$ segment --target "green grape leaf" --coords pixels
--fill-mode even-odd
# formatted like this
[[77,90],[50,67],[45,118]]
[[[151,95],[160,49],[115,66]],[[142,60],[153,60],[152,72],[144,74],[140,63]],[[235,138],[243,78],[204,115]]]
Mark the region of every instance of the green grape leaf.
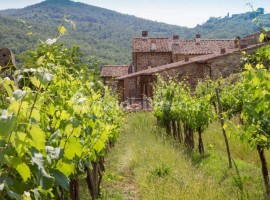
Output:
[[3,182],[1,185],[0,183],[0,191],[2,191],[3,190],[5,185],[4,184]]
[[41,66],[42,65],[45,58],[45,56],[42,56],[38,58],[36,62],[38,66]]
[[37,164],[40,169],[44,168],[44,164],[43,164],[44,162],[43,155],[35,150],[33,150],[31,151],[32,155],[32,163],[33,161],[36,165]]
[[69,141],[69,144],[68,144],[66,149],[65,150],[64,155],[69,159],[71,160],[76,156],[74,155],[81,156],[82,152],[82,146],[79,139],[74,137],[71,137]]
[[75,127],[72,135],[76,137],[79,137],[82,131],[81,130],[81,126],[80,126],[76,128]]
[[250,64],[245,64],[245,69],[249,71],[253,69],[252,65]]
[[59,130],[56,131],[52,134],[50,136],[48,140],[48,144],[51,144],[61,136],[61,134]]
[[68,120],[70,118],[70,114],[65,110],[62,110],[61,113],[60,120]]
[[7,110],[4,110],[0,111],[0,127],[1,127],[0,131],[0,135],[2,135],[4,137],[11,133],[12,129],[13,130],[15,123],[16,117],[11,114],[9,114]]
[[77,128],[73,127],[74,126],[70,124],[68,125],[67,125],[65,129],[65,133],[64,134],[68,136],[71,134],[71,136],[79,137],[81,133],[81,126],[75,127]]
[[42,85],[46,85],[51,82],[54,78],[54,75],[50,73],[49,72],[47,69],[41,69],[39,70],[35,72],[34,71],[34,75],[37,79],[38,80],[40,81]]
[[11,87],[7,84],[6,83],[2,83],[2,84],[6,91],[10,99],[12,98],[12,91]]
[[259,37],[259,41],[262,42],[264,42],[262,41],[266,38],[266,34],[262,33],[261,33]]
[[27,153],[28,149],[29,142],[28,141],[27,134],[22,132],[16,132],[16,134],[12,134],[11,141],[15,141],[12,144],[12,145],[16,150],[17,154],[18,152],[18,157],[22,157]]
[[15,90],[13,93],[13,98],[14,96],[15,100],[20,101],[22,98],[23,100],[23,97],[28,93],[25,91],[23,91],[19,89]]
[[67,176],[58,170],[52,170],[52,175],[54,176],[55,180],[55,186],[60,186],[67,191],[69,190],[69,180]]
[[15,193],[16,192],[11,191],[7,185],[5,185],[5,188],[8,195],[11,199],[22,200],[19,194]]
[[39,110],[34,108],[32,112],[32,114],[31,118],[35,120],[37,122],[41,121],[40,120],[40,111]]
[[21,163],[17,165],[16,168],[16,169],[19,173],[25,182],[26,180],[27,182],[27,178],[28,180],[31,176],[30,168],[24,163]]
[[43,189],[47,190],[53,187],[54,181],[54,177],[53,177],[46,173],[47,172],[43,169],[40,169],[39,174],[38,180],[39,184]]
[[41,83],[40,82],[36,77],[31,77],[30,80],[33,85],[38,88],[39,88]]
[[72,124],[73,127],[75,128],[79,126],[80,125],[80,121],[76,119],[72,118],[69,119]]
[[68,136],[72,133],[73,129],[73,128],[71,124],[68,124],[65,128],[65,130],[63,134],[66,136]]
[[10,163],[17,171],[21,176],[25,182],[26,180],[27,182],[27,178],[28,180],[31,176],[30,168],[19,158],[12,158],[10,161]]
[[47,54],[48,58],[52,61],[55,61],[54,56],[53,54],[48,52]]
[[46,136],[42,129],[37,125],[33,124],[31,129],[30,131],[30,135],[32,139],[33,143],[33,146],[37,148],[38,150],[42,150],[45,149],[45,136]]
[[29,103],[24,101],[20,102],[16,101],[14,101],[10,104],[9,109],[9,111],[13,113],[18,113],[19,111],[21,112],[18,114],[24,115],[22,116],[27,117],[27,113],[29,112]]
[[30,192],[28,192],[24,191],[23,198],[23,200],[31,200],[31,197]]
[[40,194],[40,190],[39,189],[35,189],[34,191],[33,189],[33,192],[35,200],[40,200],[41,198]]
[[60,148],[55,148],[51,146],[46,146],[47,155],[52,159],[54,159],[58,160],[60,157],[62,153],[62,149]]
[[67,177],[68,177],[72,174],[74,173],[75,168],[74,164],[60,163],[60,161],[57,165],[57,169],[61,172]]
[[59,33],[62,35],[64,35],[66,32],[67,31],[65,27],[64,26],[60,26],[58,29]]
[[262,141],[267,142],[268,140],[268,139],[265,135],[261,135],[259,136]]
[[62,121],[58,120],[55,116],[52,120],[51,126],[55,129],[58,129],[60,125],[60,122]]
[[93,148],[98,152],[100,152],[103,148],[104,150],[105,144],[105,143],[100,140],[97,140],[94,144]]

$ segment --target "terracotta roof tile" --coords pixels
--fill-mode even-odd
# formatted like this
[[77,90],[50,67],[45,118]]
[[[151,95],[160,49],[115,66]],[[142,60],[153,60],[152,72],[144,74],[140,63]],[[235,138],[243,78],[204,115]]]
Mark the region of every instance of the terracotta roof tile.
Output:
[[[171,39],[169,38],[133,38],[132,44],[133,52],[168,52],[172,52],[171,41]],[[155,43],[156,48],[153,49],[152,47],[152,43]]]
[[191,59],[188,61],[180,61],[169,64],[164,65],[153,68],[148,69],[144,70],[134,73],[125,75],[117,78],[118,80],[122,80],[128,78],[130,78],[142,75],[148,75],[153,74],[167,70],[191,64],[191,63],[202,62],[208,61],[212,59],[219,59],[219,58],[235,52],[240,52],[242,51],[255,49],[266,44],[262,43],[260,44],[248,46],[250,47],[243,49],[228,49],[225,54],[215,53],[205,55],[197,56],[193,58],[189,58]]
[[[132,44],[133,52],[167,52],[173,52],[173,54],[181,54],[186,55],[190,54],[197,55],[211,54],[213,53],[220,52],[220,49],[224,48],[227,49],[233,49],[234,47],[234,40],[223,39],[215,40],[211,40],[201,39],[199,45],[196,44],[195,40],[183,40],[178,42],[178,45],[173,45],[173,39],[171,38],[147,38],[142,37],[138,38],[133,38]],[[156,46],[155,50],[152,49],[152,43],[156,43],[155,47]]]
[[234,40],[211,40],[201,39],[199,43],[200,44],[196,44],[195,40],[184,40],[179,42],[178,45],[173,45],[173,54],[192,55],[202,55],[206,54],[219,53],[221,48],[222,50],[223,48],[228,49],[233,49],[234,47]]
[[128,74],[129,65],[105,65],[101,67],[103,68],[102,69],[100,75],[102,77],[118,77],[123,76]]

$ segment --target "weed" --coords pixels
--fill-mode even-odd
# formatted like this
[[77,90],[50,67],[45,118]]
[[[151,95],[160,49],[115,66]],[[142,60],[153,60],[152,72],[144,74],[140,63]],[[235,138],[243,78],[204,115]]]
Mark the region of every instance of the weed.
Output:
[[162,177],[162,178],[170,175],[171,173],[171,168],[168,164],[164,163],[162,163],[162,164],[158,166],[153,170],[151,174],[155,176]]

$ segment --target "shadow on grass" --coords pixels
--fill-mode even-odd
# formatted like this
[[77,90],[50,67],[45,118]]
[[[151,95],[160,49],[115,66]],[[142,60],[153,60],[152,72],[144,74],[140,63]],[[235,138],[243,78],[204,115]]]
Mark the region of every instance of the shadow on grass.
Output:
[[210,156],[210,154],[208,153],[200,154],[200,153],[193,150],[189,148],[185,148],[183,152],[191,159],[193,165],[196,167],[200,166],[204,160],[208,159]]

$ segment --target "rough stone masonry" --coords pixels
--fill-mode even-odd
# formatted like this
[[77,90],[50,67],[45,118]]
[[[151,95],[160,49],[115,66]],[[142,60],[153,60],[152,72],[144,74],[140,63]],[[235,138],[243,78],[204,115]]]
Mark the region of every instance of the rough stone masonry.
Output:
[[0,48],[0,62],[1,76],[10,76],[12,72],[15,68],[15,61],[14,56],[11,51],[10,49],[6,48]]

